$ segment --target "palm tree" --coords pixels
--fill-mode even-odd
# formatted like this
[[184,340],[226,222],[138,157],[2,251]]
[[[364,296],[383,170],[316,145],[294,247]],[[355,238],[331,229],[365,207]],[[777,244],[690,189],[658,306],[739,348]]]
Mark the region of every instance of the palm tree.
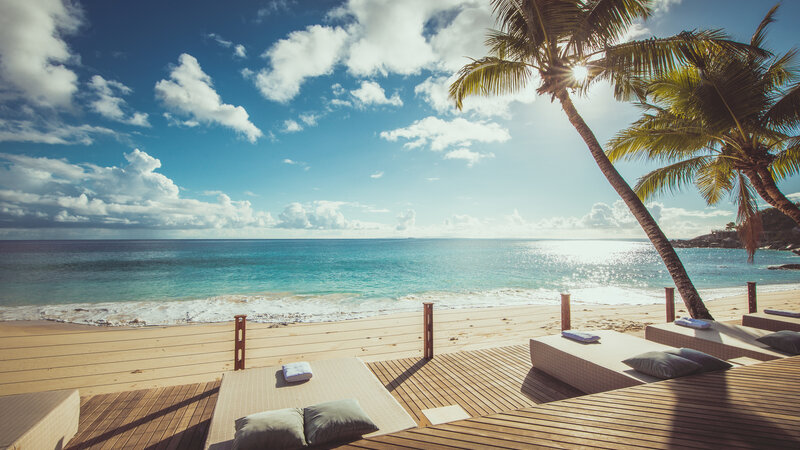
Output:
[[[793,66],[796,53],[793,49],[782,56],[744,55],[721,51],[706,53],[687,53],[687,66],[649,81],[644,88],[643,96],[651,102],[642,101],[640,105],[646,111],[643,117],[609,141],[608,157],[612,160],[645,158],[669,163],[664,167],[654,170],[639,179],[634,191],[644,200],[666,190],[676,190],[690,183],[694,184],[709,205],[717,204],[725,194],[730,194],[738,208],[739,231],[751,262],[762,230],[754,192],[800,225],[800,209],[778,189],[775,181],[800,172],[800,136],[792,135],[800,125],[800,82],[792,83],[800,74]],[[762,47],[767,26],[774,20],[777,4],[764,17],[751,39],[750,46]]]
[[[719,47],[737,52],[749,51],[749,47],[728,41],[720,31],[685,32],[670,38],[620,43],[632,22],[650,16],[649,0],[490,0],[501,30],[491,31],[487,39],[490,55],[463,66],[450,89],[450,95],[459,109],[467,95],[496,95],[517,92],[538,75],[541,81],[538,93],[558,100],[571,123],[580,135],[603,174],[631,211],[662,258],[692,317],[712,319],[673,248],[640,199],[614,167],[593,133],[576,109],[570,96],[570,90],[583,91],[595,80],[608,80],[612,82],[618,99],[629,99],[634,92],[635,78],[674,69],[683,59],[688,49],[700,53]],[[573,67],[585,66],[589,76],[581,83],[572,75]]]

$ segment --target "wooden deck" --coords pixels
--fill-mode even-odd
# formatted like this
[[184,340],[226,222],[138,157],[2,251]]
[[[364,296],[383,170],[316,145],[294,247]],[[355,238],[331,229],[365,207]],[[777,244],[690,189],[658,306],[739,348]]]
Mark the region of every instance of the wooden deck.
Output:
[[518,410],[402,432],[355,442],[346,447],[353,448],[520,448],[543,447],[569,448],[580,447],[603,448],[800,448],[800,392],[796,389],[800,381],[800,356],[766,362],[722,372],[704,374],[579,397]]
[[420,410],[458,404],[472,417],[492,414],[531,406],[542,403],[583,395],[580,391],[540,371],[531,368],[529,346],[517,345],[481,350],[460,352],[438,355],[432,360],[409,358],[368,363],[370,369],[417,422],[421,426],[430,425]]
[[68,449],[113,449],[123,448],[138,449],[190,449],[203,448],[210,420],[217,398],[220,382],[213,382],[90,396],[81,398],[79,431],[68,444]]

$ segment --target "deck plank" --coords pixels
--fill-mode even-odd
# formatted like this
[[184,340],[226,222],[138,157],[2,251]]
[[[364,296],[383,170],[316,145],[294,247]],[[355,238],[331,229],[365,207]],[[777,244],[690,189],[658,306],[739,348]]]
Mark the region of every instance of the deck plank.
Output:
[[372,443],[412,442],[429,440],[447,448],[524,448],[534,446],[561,448],[587,447],[600,448],[800,448],[800,393],[796,388],[800,380],[800,355],[720,372],[698,375],[562,400],[525,408],[433,426],[418,428],[352,443],[352,448],[371,448]]
[[525,344],[487,349],[458,352],[439,355],[428,361],[417,358],[407,358],[367,363],[368,367],[409,413],[422,426],[427,425],[420,410],[458,404],[472,417],[522,408],[582,395],[582,392],[547,375],[531,368],[529,349]]

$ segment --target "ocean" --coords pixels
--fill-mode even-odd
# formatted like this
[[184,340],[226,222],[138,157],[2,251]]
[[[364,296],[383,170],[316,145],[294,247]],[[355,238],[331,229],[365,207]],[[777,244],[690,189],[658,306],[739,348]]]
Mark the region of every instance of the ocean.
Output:
[[[597,240],[372,239],[368,240],[166,240],[0,241],[0,320],[50,320],[103,325],[154,325],[229,321],[236,314],[246,314],[251,322],[306,322],[349,319],[386,313],[421,310],[421,302],[433,301],[436,308],[456,308],[542,304],[557,304],[560,292],[571,292],[574,304],[643,304],[663,302],[663,288],[673,283],[656,252],[647,241]],[[743,249],[676,249],[704,300],[745,293],[747,280],[759,283],[759,292],[800,288],[800,271],[767,270],[767,266],[797,262],[800,258],[790,252],[758,250],[754,264],[748,264]]]

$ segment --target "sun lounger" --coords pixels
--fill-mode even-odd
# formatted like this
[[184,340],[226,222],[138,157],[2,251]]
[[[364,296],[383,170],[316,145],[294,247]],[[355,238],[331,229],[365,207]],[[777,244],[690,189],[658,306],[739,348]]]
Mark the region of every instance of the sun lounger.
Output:
[[281,366],[226,372],[223,376],[217,401],[211,421],[205,445],[205,449],[218,450],[231,448],[235,432],[234,424],[236,419],[258,412],[294,407],[302,408],[323,402],[351,398],[357,399],[365,412],[380,430],[365,436],[376,436],[415,427],[416,423],[359,358],[344,358],[312,362],[314,377],[305,382],[288,384],[284,379]]
[[66,447],[67,443],[77,432],[79,420],[80,398],[77,390],[61,390],[13,395],[0,397],[0,445],[0,449],[42,449],[51,450]]
[[789,317],[763,313],[753,313],[744,315],[742,319],[742,325],[766,330],[775,331],[787,330],[794,331],[800,331],[800,318]]
[[771,331],[719,322],[710,321],[711,327],[704,330],[693,329],[669,323],[647,326],[645,333],[646,339],[666,345],[692,348],[712,355],[722,359],[730,359],[744,356],[763,361],[786,357],[788,354],[775,350],[766,345],[755,340],[757,338],[771,333]]
[[601,336],[597,343],[581,343],[556,335],[534,338],[530,340],[531,359],[534,367],[588,394],[601,392],[658,381],[659,379],[636,371],[621,361],[646,352],[667,350],[671,347],[614,331],[602,330],[591,332]]

